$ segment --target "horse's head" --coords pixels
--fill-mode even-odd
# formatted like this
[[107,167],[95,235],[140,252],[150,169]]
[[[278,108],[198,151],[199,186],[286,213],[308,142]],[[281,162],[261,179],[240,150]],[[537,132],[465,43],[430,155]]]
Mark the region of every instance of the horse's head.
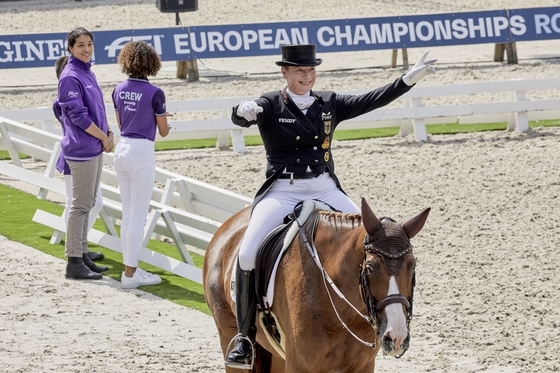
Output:
[[361,291],[374,327],[377,327],[384,353],[397,357],[402,356],[408,348],[409,340],[409,324],[412,317],[413,293],[415,282],[415,260],[410,241],[423,227],[429,213],[429,208],[401,225],[389,218],[378,219],[364,199],[362,199],[362,217],[363,225],[367,233],[364,239],[364,257],[360,277]]

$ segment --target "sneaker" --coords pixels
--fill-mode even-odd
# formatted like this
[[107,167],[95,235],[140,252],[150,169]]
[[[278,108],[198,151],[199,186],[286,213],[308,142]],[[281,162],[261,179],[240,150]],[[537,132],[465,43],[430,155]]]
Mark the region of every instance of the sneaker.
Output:
[[162,282],[161,278],[157,275],[153,274],[141,269],[142,268],[137,268],[133,276],[134,277],[127,277],[124,272],[122,272],[121,279],[121,284],[122,288],[127,289],[137,288],[139,286],[152,285],[156,285]]

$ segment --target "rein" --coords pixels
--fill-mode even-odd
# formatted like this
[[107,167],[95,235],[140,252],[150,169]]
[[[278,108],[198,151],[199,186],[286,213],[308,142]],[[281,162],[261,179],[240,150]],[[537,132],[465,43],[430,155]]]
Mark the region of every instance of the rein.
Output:
[[[377,325],[373,318],[367,315],[362,314],[357,308],[348,301],[325,270],[321,262],[315,245],[313,241],[310,243],[301,224],[297,221],[299,230],[305,245],[322,274],[324,284],[331,303],[332,308],[342,326],[357,340],[366,346],[372,348],[376,348],[376,342],[368,342],[363,340],[354,333],[350,329],[345,323],[340,316],[339,313],[334,304],[332,296],[328,286],[329,285],[341,299],[345,302],[374,329],[377,329]],[[312,238],[318,223],[318,216],[316,216],[312,231]]]
[[[375,330],[377,330],[377,314],[391,304],[402,304],[405,308],[407,312],[406,320],[408,330],[412,315],[413,291],[409,300],[400,294],[393,294],[389,295],[377,302],[369,290],[369,283],[367,273],[368,262],[366,260],[366,252],[373,252],[381,256],[389,257],[391,259],[398,259],[408,253],[413,248],[411,246],[397,254],[393,255],[375,248],[367,243],[368,235],[364,244],[364,258],[362,267],[360,273],[360,281],[362,296],[368,311],[366,315],[360,311],[351,303],[347,299],[338,288],[334,282],[323,267],[313,240],[310,243],[300,222],[296,220],[300,234],[307,249],[322,275],[324,285],[330,300],[332,308],[342,326],[358,341],[370,348],[376,348],[377,343],[365,341],[356,335],[346,324],[342,319],[335,305],[328,284],[333,291]],[[313,237],[318,224],[318,216],[317,214],[312,228],[311,237]],[[413,275],[413,290],[415,285],[415,275]]]

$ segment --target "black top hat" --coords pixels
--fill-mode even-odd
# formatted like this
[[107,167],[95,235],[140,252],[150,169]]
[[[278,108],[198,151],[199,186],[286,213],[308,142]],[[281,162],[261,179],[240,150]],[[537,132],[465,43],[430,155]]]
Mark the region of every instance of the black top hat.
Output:
[[317,66],[322,63],[322,59],[316,57],[316,45],[312,44],[307,44],[305,45],[285,45],[281,46],[282,54],[282,61],[274,62],[279,66]]

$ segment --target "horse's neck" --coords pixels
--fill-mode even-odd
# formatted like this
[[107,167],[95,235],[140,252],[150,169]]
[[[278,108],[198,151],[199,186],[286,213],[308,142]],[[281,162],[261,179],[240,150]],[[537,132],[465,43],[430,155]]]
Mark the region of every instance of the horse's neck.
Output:
[[351,271],[356,270],[356,277],[359,274],[357,269],[363,260],[363,241],[365,233],[359,215],[334,213],[323,213],[318,216],[314,240],[317,250],[324,267],[333,279],[340,273],[342,275],[351,275]]

